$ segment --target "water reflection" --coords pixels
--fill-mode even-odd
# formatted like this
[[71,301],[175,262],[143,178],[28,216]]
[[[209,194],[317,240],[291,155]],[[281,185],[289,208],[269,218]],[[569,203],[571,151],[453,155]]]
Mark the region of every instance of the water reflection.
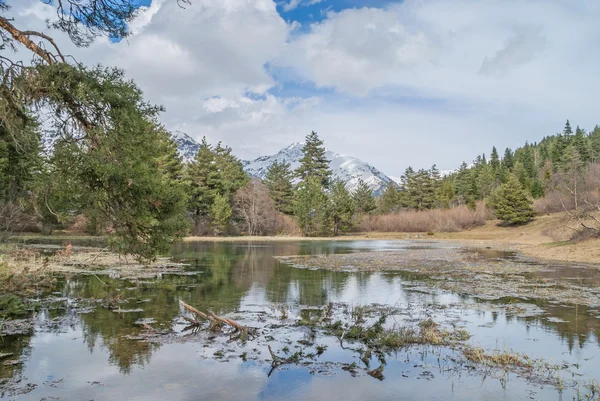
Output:
[[[531,390],[522,383],[516,383],[509,394],[497,387],[497,383],[481,383],[480,378],[459,377],[436,379],[415,376],[410,364],[400,359],[387,361],[386,376],[393,379],[381,383],[369,377],[351,378],[343,373],[331,376],[313,375],[304,368],[291,367],[267,378],[268,367],[235,359],[225,363],[203,357],[206,351],[203,343],[158,345],[130,339],[140,333],[139,319],[151,319],[155,328],[170,328],[181,313],[178,299],[202,309],[210,309],[223,314],[236,312],[265,310],[275,304],[285,304],[294,310],[320,307],[330,302],[343,302],[351,305],[378,304],[403,306],[417,314],[450,316],[474,335],[473,342],[484,346],[509,349],[581,366],[581,372],[592,376],[596,374],[600,357],[598,311],[577,307],[561,307],[539,303],[545,312],[537,315],[518,317],[494,307],[495,302],[483,302],[433,289],[422,284],[414,273],[356,273],[295,269],[276,261],[272,256],[296,254],[320,254],[401,249],[412,246],[409,242],[374,241],[370,242],[191,243],[180,244],[172,251],[175,259],[189,264],[186,275],[166,274],[154,279],[122,279],[103,276],[66,276],[59,279],[59,302],[65,308],[41,313],[38,317],[38,328],[34,336],[16,336],[0,342],[0,351],[24,356],[24,365],[0,366],[0,377],[7,378],[25,377],[39,386],[34,391],[13,397],[20,400],[38,400],[43,397],[59,396],[65,399],[253,399],[416,399],[435,400],[458,385],[452,399],[517,399],[510,394],[519,394],[519,399]],[[69,311],[69,302],[117,299],[121,301],[118,312],[100,307],[78,314]],[[55,327],[48,323],[59,317],[70,323]],[[519,300],[502,300],[502,304]]]

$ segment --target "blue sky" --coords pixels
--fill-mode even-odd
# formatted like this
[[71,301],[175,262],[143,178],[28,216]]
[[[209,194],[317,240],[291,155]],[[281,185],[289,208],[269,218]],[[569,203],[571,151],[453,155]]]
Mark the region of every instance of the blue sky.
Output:
[[[131,24],[132,34],[125,42],[98,41],[86,49],[75,49],[66,38],[56,37],[64,49],[84,63],[119,66],[143,89],[148,99],[167,108],[161,119],[168,129],[183,131],[196,138],[206,135],[211,142],[224,141],[242,158],[248,159],[272,153],[316,130],[330,149],[365,160],[389,175],[400,176],[406,167],[425,168],[435,163],[442,169],[451,169],[493,148],[515,147],[561,130],[566,119],[589,130],[599,121],[596,94],[600,89],[597,67],[600,63],[600,26],[595,19],[600,13],[599,0],[411,0],[397,1],[363,0],[195,0],[183,11],[174,0],[143,0],[142,12]],[[31,29],[46,30],[45,20],[52,17],[55,10],[37,0],[13,0],[19,26]]]

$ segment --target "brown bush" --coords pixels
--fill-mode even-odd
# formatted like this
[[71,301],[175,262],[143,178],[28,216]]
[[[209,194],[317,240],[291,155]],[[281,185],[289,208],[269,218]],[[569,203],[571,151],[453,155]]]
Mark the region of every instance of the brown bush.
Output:
[[291,216],[286,215],[278,212],[275,218],[274,230],[273,234],[277,235],[290,236],[301,236],[302,232],[295,219]]
[[472,210],[465,206],[460,206],[450,209],[438,209],[423,211],[402,211],[397,213],[381,215],[370,215],[364,216],[358,227],[362,231],[401,232],[454,232],[472,228],[485,224],[486,219],[491,217],[490,211],[485,207],[483,203],[478,203],[476,210]]

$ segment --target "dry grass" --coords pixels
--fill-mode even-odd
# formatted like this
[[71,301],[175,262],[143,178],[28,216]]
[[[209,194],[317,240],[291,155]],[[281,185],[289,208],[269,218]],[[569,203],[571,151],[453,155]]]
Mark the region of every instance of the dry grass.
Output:
[[476,210],[472,210],[465,206],[461,206],[450,209],[439,209],[424,211],[402,211],[397,213],[382,215],[371,215],[365,216],[359,225],[359,231],[370,232],[376,231],[383,232],[456,232],[473,228],[485,224],[486,219],[490,217],[490,212],[482,203],[478,203]]
[[463,354],[469,361],[480,364],[507,367],[513,367],[528,368],[532,366],[530,359],[526,355],[524,356],[507,352],[503,352],[496,350],[493,354],[489,354],[479,347],[470,347],[463,350]]

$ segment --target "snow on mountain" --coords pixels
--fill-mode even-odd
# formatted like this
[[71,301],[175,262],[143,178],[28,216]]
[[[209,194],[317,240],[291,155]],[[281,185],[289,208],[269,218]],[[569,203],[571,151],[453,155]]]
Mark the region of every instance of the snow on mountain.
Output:
[[[333,178],[344,181],[349,191],[354,191],[357,187],[360,178],[365,181],[374,192],[379,195],[392,179],[370,165],[357,158],[336,153],[327,149],[326,154],[327,159],[330,160],[330,167],[333,173]],[[251,161],[242,161],[245,171],[251,175],[264,179],[268,168],[275,161],[290,163],[292,171],[300,165],[299,161],[303,155],[302,150],[305,142],[296,142],[281,150],[277,154],[269,156],[263,156]],[[194,159],[200,146],[198,142],[188,135],[182,132],[178,131],[173,134],[173,139],[177,144],[179,153],[185,162],[189,162]]]
[[177,145],[179,154],[183,159],[184,162],[191,162],[195,157],[199,150],[200,144],[188,135],[180,131],[176,131],[172,136],[172,138]]
[[[330,162],[330,167],[333,173],[333,178],[344,181],[349,191],[353,192],[358,187],[359,178],[366,182],[375,194],[380,194],[387,185],[392,180],[380,171],[357,158],[336,153],[326,149],[326,157]],[[298,168],[302,155],[303,142],[296,142],[281,150],[277,154],[269,156],[263,156],[251,161],[243,161],[245,171],[252,175],[263,179],[269,166],[275,161],[290,163],[292,170]]]

